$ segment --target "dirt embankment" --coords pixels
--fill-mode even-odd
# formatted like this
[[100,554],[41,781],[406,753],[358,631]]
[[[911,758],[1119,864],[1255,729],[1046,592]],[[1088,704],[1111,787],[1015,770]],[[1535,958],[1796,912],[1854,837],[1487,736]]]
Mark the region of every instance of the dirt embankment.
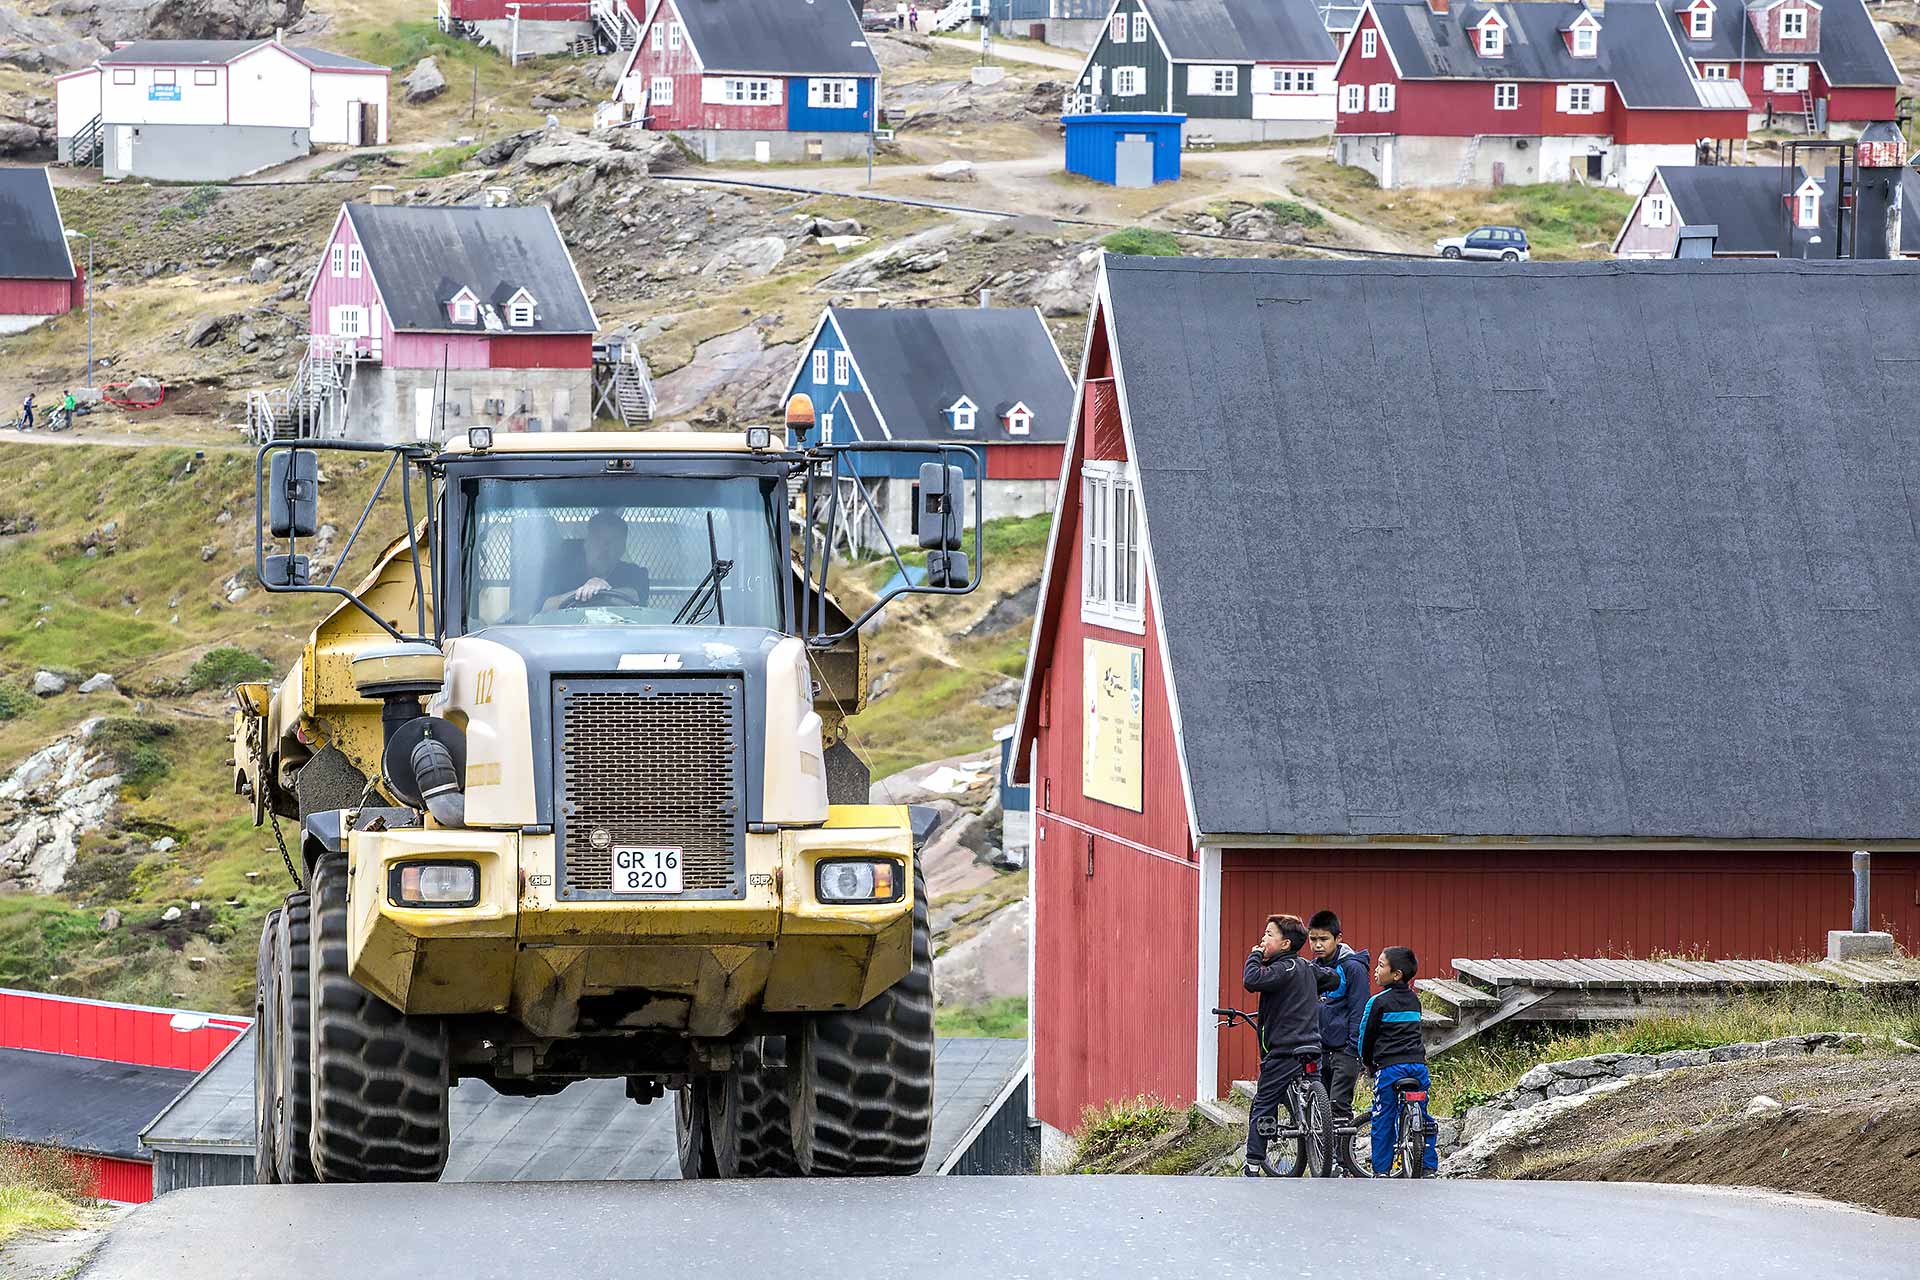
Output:
[[[1760,1059],[1678,1070],[1650,1078],[1566,1113],[1494,1165],[1489,1176],[1541,1179],[1659,1182],[1760,1187],[1816,1195],[1905,1216],[1920,1216],[1920,1054]],[[1761,1096],[1781,1105],[1754,1104]]]

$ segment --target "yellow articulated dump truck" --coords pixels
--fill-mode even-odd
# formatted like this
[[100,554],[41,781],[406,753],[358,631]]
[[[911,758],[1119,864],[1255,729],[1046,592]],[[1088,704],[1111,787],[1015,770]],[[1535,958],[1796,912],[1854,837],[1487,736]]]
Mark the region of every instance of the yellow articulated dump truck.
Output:
[[[324,593],[334,605],[281,681],[236,688],[235,788],[274,829],[297,885],[267,921],[258,951],[257,1173],[266,1182],[435,1180],[449,1158],[448,1088],[469,1077],[509,1095],[548,1095],[584,1078],[622,1078],[637,1104],[674,1094],[682,1174],[691,1177],[915,1173],[929,1149],[934,1048],[927,908],[908,809],[868,804],[866,770],[843,738],[865,692],[860,626],[900,592],[963,593],[978,585],[980,565],[978,454],[956,445],[788,447],[782,432],[762,426],[735,433],[501,434],[480,427],[438,448],[292,440],[263,446],[257,462],[257,571],[269,591]],[[852,619],[826,593],[827,554],[855,523],[866,541],[881,523],[864,480],[880,474],[917,479],[916,540],[927,556],[923,580],[891,544],[901,584]],[[321,464],[385,453],[388,462],[354,532],[382,502],[403,508],[406,528],[352,588],[335,583],[355,539],[323,578],[302,547],[318,530]]]

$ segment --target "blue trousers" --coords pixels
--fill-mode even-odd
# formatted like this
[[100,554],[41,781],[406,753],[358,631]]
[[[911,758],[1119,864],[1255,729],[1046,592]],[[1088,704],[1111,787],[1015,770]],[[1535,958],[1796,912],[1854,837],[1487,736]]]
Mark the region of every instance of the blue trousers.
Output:
[[[1371,1157],[1375,1176],[1385,1176],[1391,1169],[1396,1145],[1399,1099],[1393,1087],[1394,1081],[1411,1078],[1418,1081],[1419,1089],[1430,1089],[1430,1078],[1426,1064],[1411,1063],[1386,1066],[1375,1076],[1371,1120]],[[1425,1142],[1424,1165],[1428,1171],[1437,1170],[1436,1137],[1429,1131]],[[1427,1105],[1420,1103],[1423,1124],[1427,1115]]]

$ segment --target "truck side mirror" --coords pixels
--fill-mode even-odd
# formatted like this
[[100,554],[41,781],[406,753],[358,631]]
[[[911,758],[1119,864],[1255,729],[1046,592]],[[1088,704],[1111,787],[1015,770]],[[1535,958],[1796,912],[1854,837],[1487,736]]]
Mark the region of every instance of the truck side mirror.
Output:
[[308,556],[296,554],[276,554],[264,557],[261,579],[264,586],[282,588],[304,587],[310,584],[310,562]]
[[929,552],[927,559],[927,585],[938,588],[965,587],[969,581],[969,562],[966,553],[957,550]]
[[960,467],[935,462],[921,464],[919,489],[918,536],[920,546],[930,551],[956,552],[962,546],[964,487],[963,474]]
[[318,527],[318,456],[313,450],[296,450],[273,453],[270,458],[268,492],[270,533],[274,538],[314,536]]

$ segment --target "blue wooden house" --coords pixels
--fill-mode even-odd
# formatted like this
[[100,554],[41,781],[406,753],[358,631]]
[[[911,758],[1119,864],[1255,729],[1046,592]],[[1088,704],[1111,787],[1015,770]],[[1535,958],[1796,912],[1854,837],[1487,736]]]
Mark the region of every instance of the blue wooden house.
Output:
[[[887,440],[961,444],[977,449],[985,462],[984,514],[988,519],[1051,512],[1058,494],[1062,453],[1072,414],[1074,384],[1038,311],[1031,308],[828,308],[823,312],[783,395],[783,404],[804,396],[814,425],[789,440],[795,446]],[[919,465],[935,455],[904,454],[861,458],[859,472],[883,527],[895,540],[911,534]],[[880,530],[871,516],[853,534],[860,545],[877,544]]]

